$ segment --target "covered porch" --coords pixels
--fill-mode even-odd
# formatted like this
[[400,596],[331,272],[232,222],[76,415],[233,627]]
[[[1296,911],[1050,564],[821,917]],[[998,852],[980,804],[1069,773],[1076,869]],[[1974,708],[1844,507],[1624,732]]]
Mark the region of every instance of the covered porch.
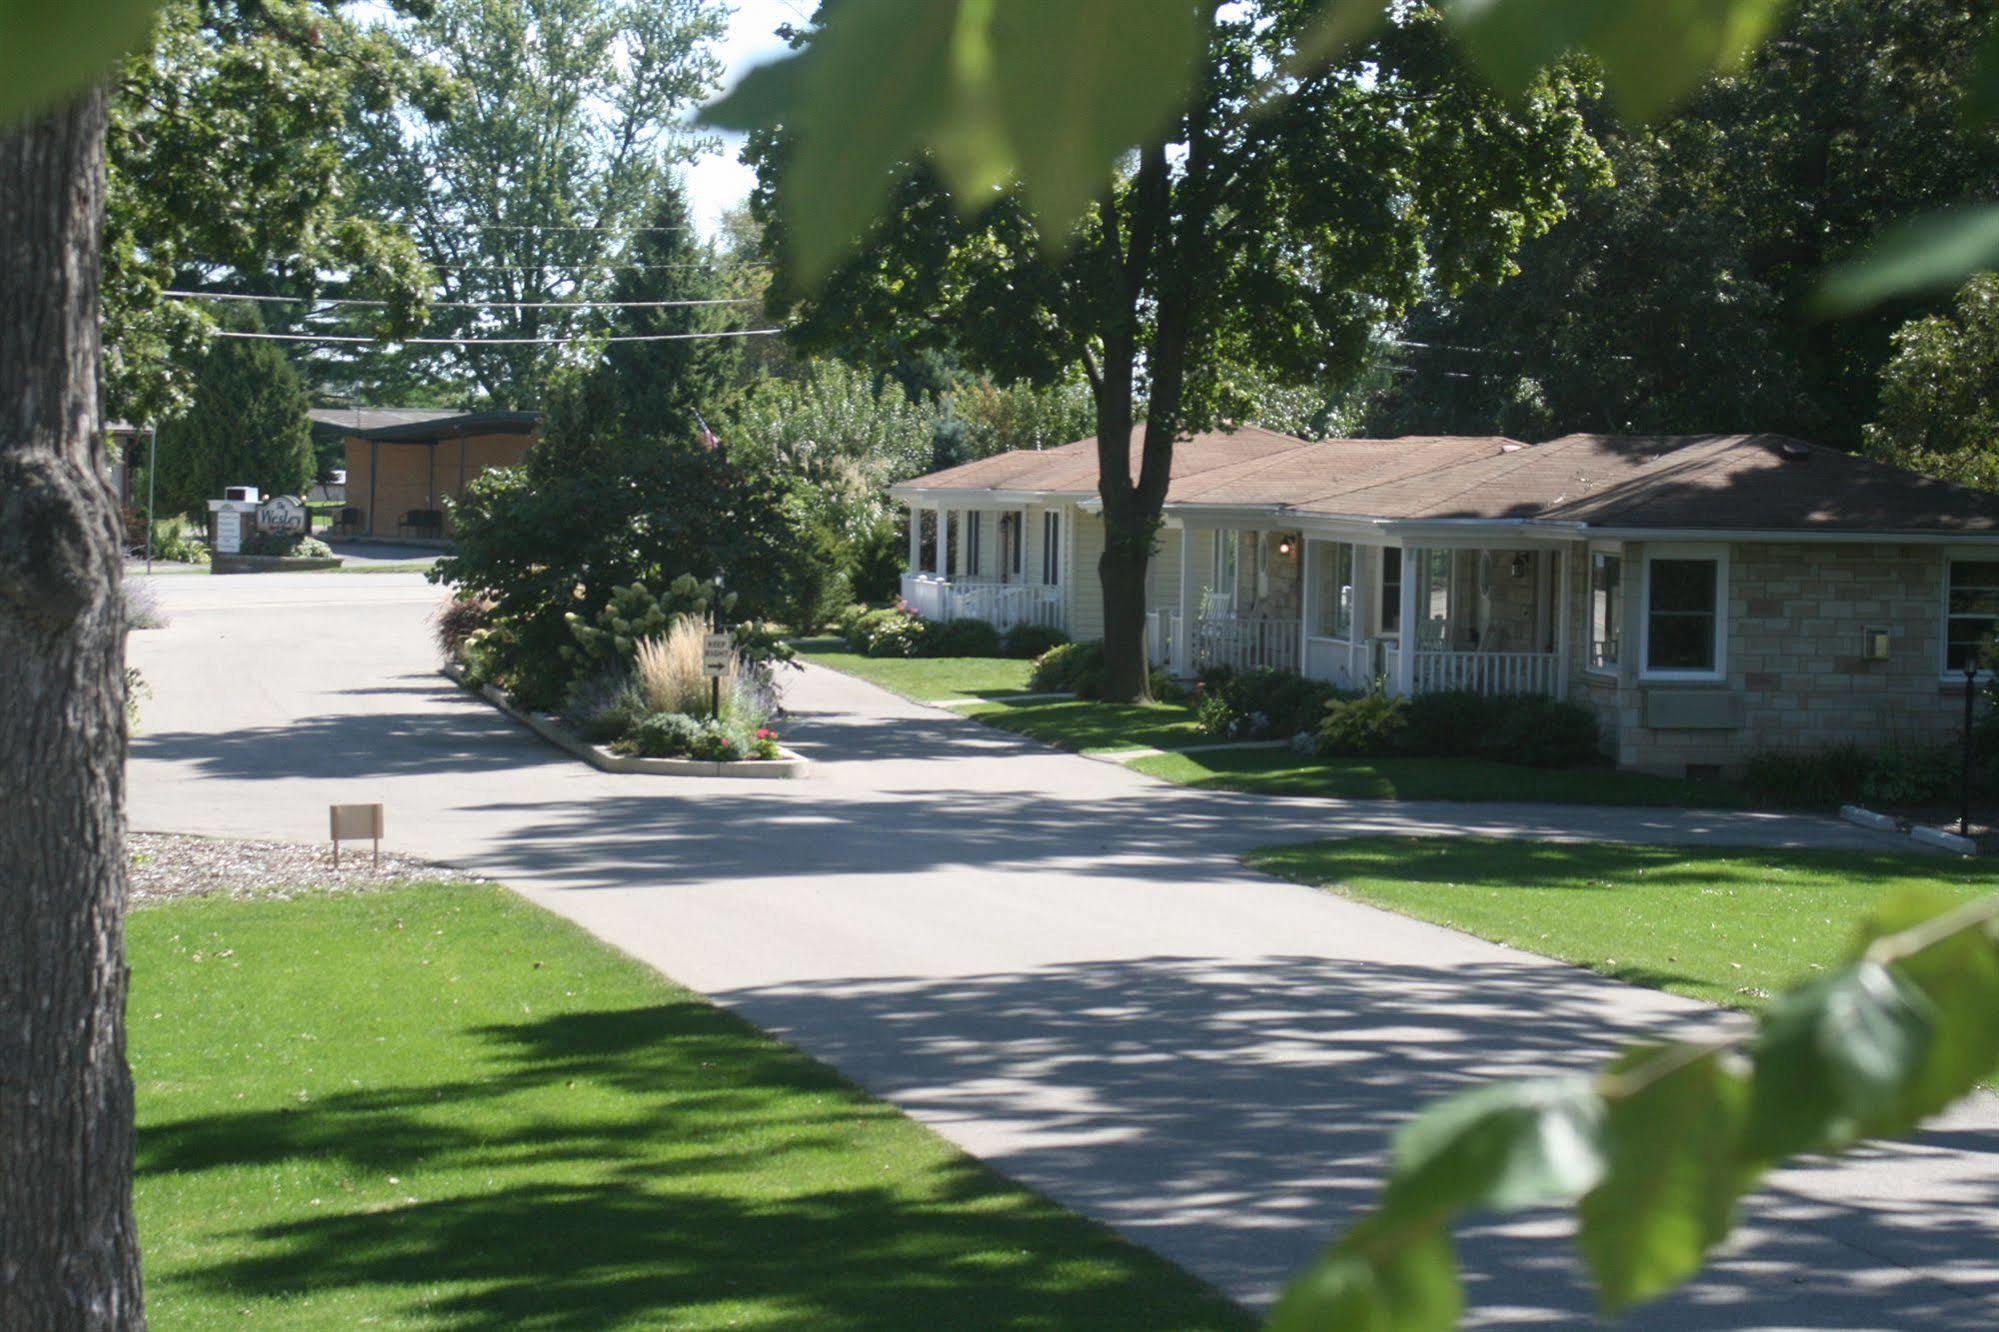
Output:
[[901,598],[911,611],[927,620],[978,619],[1003,630],[1026,624],[1068,630],[1066,525],[1059,510],[1030,502],[976,506],[956,506],[913,501],[909,508],[907,570],[900,579]]
[[1564,554],[1558,543],[1524,538],[1426,537],[1415,533],[1208,525],[1183,517],[1177,550],[1178,597],[1155,599],[1151,623],[1154,660],[1177,675],[1191,677],[1212,666],[1283,669],[1355,690],[1379,683],[1393,696],[1460,689],[1487,695],[1563,693],[1568,678],[1569,602]]

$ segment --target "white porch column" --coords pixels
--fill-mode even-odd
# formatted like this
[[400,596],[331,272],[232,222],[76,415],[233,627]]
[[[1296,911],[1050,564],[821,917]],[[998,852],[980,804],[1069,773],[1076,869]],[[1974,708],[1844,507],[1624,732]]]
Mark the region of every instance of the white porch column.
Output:
[[1557,628],[1555,697],[1566,697],[1569,693],[1572,628],[1575,553],[1579,548],[1586,554],[1588,547],[1569,545],[1553,553],[1552,558],[1556,561],[1553,580],[1556,590],[1556,620]]
[[1428,602],[1427,575],[1425,553],[1421,548],[1403,547],[1401,575],[1398,589],[1400,605],[1400,636],[1394,692],[1397,696],[1408,697],[1414,693],[1416,655],[1420,639],[1419,620]]
[[941,505],[937,508],[937,541],[936,550],[937,572],[940,577],[948,579],[953,572],[951,543],[950,539],[951,519],[951,510]]
[[909,573],[913,575],[921,573],[921,519],[922,511],[915,501],[911,501],[908,507],[908,553],[907,566]]
[[1176,638],[1173,648],[1174,673],[1185,677],[1193,674],[1192,648],[1195,641],[1192,630],[1192,619],[1195,603],[1195,528],[1183,522],[1181,530],[1180,573],[1178,616],[1176,623]]
[[1380,582],[1380,548],[1355,544],[1354,550],[1354,598],[1350,628],[1347,666],[1349,678],[1353,680],[1372,679],[1372,664],[1369,646],[1372,635],[1371,627],[1375,622],[1374,610]]

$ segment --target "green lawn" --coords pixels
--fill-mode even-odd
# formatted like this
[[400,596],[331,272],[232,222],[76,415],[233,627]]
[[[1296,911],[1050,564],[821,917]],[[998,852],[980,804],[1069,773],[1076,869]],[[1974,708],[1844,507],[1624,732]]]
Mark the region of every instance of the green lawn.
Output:
[[1369,838],[1261,850],[1248,859],[1259,869],[1522,949],[1579,964],[1605,975],[1721,1005],[1755,1010],[1770,994],[1841,957],[1859,916],[1897,884],[1919,881],[1966,898],[1999,888],[1999,868],[1928,856],[1802,851],[1710,851],[1655,847],[1554,845],[1472,839],[1428,840]]
[[1682,807],[1730,807],[1740,804],[1740,795],[1728,786],[1600,768],[1549,770],[1473,759],[1385,758],[1325,758],[1301,756],[1284,748],[1163,755],[1135,760],[1130,767],[1153,776],[1194,787],[1266,794],[1400,800],[1508,801]]
[[1087,753],[1146,747],[1166,748],[1215,742],[1196,728],[1193,710],[1184,704],[1127,705],[1075,700],[1054,700],[1009,702],[1001,700],[963,709],[963,715],[1063,748]]
[[1028,692],[1032,661],[990,658],[868,658],[848,651],[844,639],[828,636],[791,640],[803,659],[863,679],[920,703],[954,699],[974,700]]
[[1248,1328],[1248,1316],[1164,1261],[1002,1179],[819,1065],[495,887],[442,886],[275,901],[196,900],[138,911],[130,920],[130,1048],[139,1104],[138,1208],[152,1326],[160,1329],[263,1328]]

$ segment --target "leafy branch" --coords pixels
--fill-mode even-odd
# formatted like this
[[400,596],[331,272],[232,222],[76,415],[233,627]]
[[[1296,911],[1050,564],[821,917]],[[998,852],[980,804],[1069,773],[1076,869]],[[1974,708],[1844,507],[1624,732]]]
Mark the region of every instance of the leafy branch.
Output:
[[1277,1332],[1325,1329],[1430,1332],[1455,1326],[1464,1303],[1448,1228],[1465,1212],[1575,1206],[1578,1247],[1609,1313],[1662,1295],[1692,1275],[1733,1226],[1737,1202],[1768,1171],[1792,1155],[1841,1152],[1864,1140],[1901,1138],[1999,1068],[1999,894],[1960,905],[1929,889],[1909,889],[1888,897],[1864,923],[1843,967],[1782,994],[1757,1025],[1729,1039],[1630,1048],[1598,1072],[1490,1085],[1439,1102],[1398,1132],[1379,1204],[1291,1283],[1270,1319]]

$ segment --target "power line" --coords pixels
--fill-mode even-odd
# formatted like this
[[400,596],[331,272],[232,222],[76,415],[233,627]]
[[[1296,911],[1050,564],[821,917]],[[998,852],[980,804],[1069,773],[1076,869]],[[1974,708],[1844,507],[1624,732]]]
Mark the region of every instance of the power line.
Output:
[[[629,309],[701,307],[761,303],[755,298],[719,298],[709,299],[642,301],[552,301],[548,302],[499,300],[487,301],[427,301],[429,308],[483,309],[488,308],[533,309]],[[392,303],[382,300],[343,298],[314,298],[169,289],[162,292],[164,296],[185,299],[319,305],[329,307],[359,307],[386,308]]]
[[223,338],[325,343],[381,345],[440,345],[463,346],[504,345],[567,345],[580,342],[633,343],[766,336],[782,333],[780,328],[668,334],[632,335],[617,335],[596,339],[578,336],[539,338],[473,338],[433,337],[381,338],[359,335],[219,331],[211,336]]
[[581,263],[562,263],[550,262],[534,265],[490,265],[459,263],[428,263],[429,268],[439,271],[507,273],[532,273],[546,271],[662,271],[696,269],[720,274],[728,268],[767,268],[772,266],[768,261],[742,261],[723,266],[699,262],[648,263],[641,262],[596,261]]

